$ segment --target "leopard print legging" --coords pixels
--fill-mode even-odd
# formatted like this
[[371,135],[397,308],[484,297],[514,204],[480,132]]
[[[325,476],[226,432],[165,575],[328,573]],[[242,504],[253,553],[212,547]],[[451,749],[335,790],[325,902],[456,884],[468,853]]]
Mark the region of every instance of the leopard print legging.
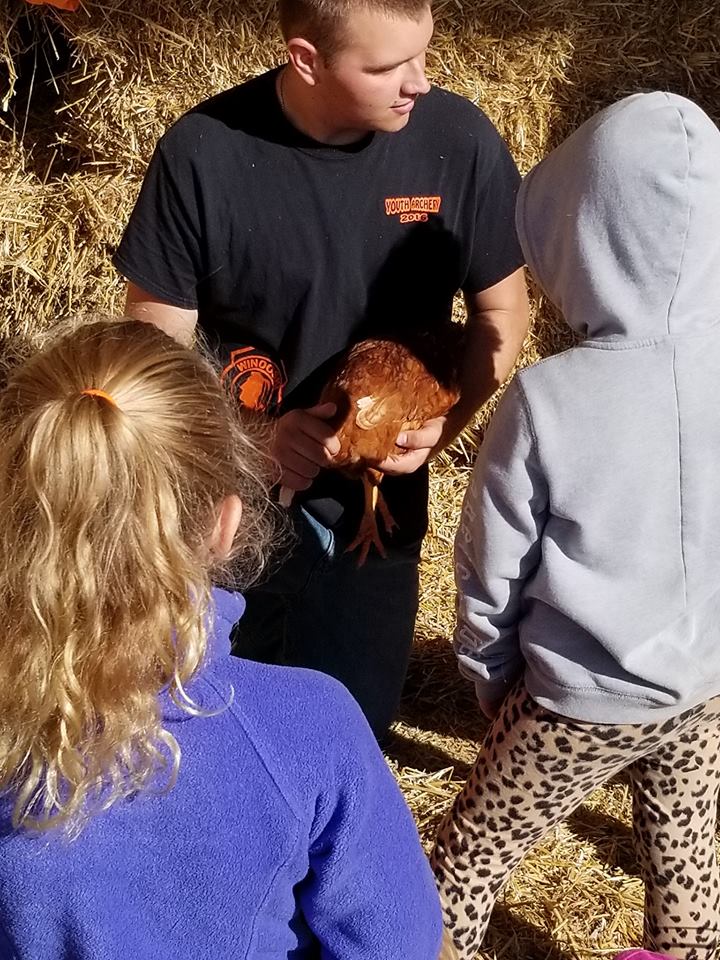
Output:
[[645,947],[673,954],[679,960],[712,960],[720,944],[720,881],[714,843],[720,776],[720,697],[660,724],[608,726],[573,721],[538,707],[522,686],[509,695],[490,728],[473,771],[440,828],[431,859],[443,903],[446,925],[451,931],[462,960],[474,958],[484,936],[495,900],[510,874],[532,846],[606,780],[627,767],[633,784],[635,847],[646,889],[645,914]]

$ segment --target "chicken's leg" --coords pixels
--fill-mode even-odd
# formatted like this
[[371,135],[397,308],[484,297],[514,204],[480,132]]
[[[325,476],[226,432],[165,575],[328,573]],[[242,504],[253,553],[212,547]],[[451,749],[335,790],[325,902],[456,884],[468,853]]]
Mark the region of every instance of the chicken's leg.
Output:
[[346,549],[347,553],[360,547],[357,565],[362,567],[366,560],[371,546],[374,545],[382,557],[386,558],[386,551],[379,534],[376,517],[376,507],[380,512],[386,532],[392,531],[397,525],[391,515],[378,486],[383,476],[381,472],[373,470],[366,470],[362,476],[364,491],[364,510],[359,529],[355,538]]
[[378,509],[381,515],[386,533],[391,533],[398,525],[391,514],[385,500],[379,487],[384,475],[382,471],[372,468],[367,468],[366,473],[367,477],[374,488],[373,510]]
[[398,525],[390,512],[385,500],[379,487],[375,487],[376,498],[377,502],[376,505],[382,518],[384,527],[387,533],[391,533]]

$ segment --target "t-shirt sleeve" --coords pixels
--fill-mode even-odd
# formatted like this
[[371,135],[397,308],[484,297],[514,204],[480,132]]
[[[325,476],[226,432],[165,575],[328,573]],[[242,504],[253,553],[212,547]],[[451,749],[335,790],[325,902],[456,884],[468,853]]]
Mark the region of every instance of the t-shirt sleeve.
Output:
[[410,813],[365,720],[356,704],[345,691],[338,688],[332,702],[325,705],[334,715],[334,738],[326,785],[318,799],[311,838],[309,872],[297,893],[306,920],[320,942],[323,960],[438,960],[442,930],[441,912],[435,884]]
[[158,143],[147,171],[136,203],[113,261],[117,269],[128,279],[143,289],[175,306],[187,309],[197,308],[197,285],[204,275],[199,208],[202,201],[189,153],[174,129]]
[[474,240],[469,267],[462,289],[465,294],[481,292],[506,278],[524,264],[524,257],[517,237],[515,225],[515,203],[521,180],[520,174],[507,146],[488,118],[481,114],[482,134],[478,139],[480,154],[477,165],[478,183]]

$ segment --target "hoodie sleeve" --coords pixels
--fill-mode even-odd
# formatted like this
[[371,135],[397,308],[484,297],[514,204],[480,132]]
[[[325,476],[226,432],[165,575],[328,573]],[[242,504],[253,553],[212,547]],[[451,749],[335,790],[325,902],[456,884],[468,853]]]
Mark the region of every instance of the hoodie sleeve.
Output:
[[523,662],[518,641],[518,625],[521,618],[523,587],[537,567],[540,556],[540,540],[546,517],[548,500],[547,485],[538,461],[531,419],[520,382],[517,376],[504,394],[485,437],[463,505],[461,520],[455,543],[455,576],[457,588],[457,624],[454,643],[461,674],[474,682],[481,708],[492,716],[511,685],[523,671]]
[[317,803],[310,848],[310,869],[297,894],[306,920],[320,942],[322,960],[438,960],[442,931],[440,903],[430,867],[423,851],[412,816],[364,718],[351,697],[339,686],[332,705],[333,741],[329,772]]

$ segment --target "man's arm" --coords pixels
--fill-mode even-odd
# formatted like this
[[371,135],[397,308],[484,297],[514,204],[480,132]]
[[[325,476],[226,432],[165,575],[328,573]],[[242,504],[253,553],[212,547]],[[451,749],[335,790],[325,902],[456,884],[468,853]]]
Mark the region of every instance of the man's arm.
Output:
[[448,414],[436,452],[451,443],[470,421],[477,411],[508,377],[522,348],[529,324],[529,305],[524,268],[520,268],[502,281],[481,292],[466,296],[467,311],[466,338],[461,375],[461,396],[459,402]]
[[174,306],[147,292],[130,281],[127,288],[125,311],[125,315],[130,318],[153,324],[184,345],[191,345],[198,316],[197,309],[191,310]]
[[380,467],[385,473],[397,475],[414,472],[432,456],[450,444],[466,426],[480,407],[508,377],[520,351],[528,329],[529,307],[524,268],[520,268],[501,281],[486,290],[465,297],[468,313],[466,324],[466,339],[460,378],[461,395],[459,401],[446,417],[441,417],[428,421],[421,429],[400,434],[397,443],[408,452],[388,458]]
[[[322,468],[331,465],[333,456],[339,452],[340,445],[333,430],[325,421],[335,413],[335,404],[326,404],[307,410],[293,410],[278,419],[273,441],[273,453],[282,468],[282,484],[294,491],[306,490]],[[127,317],[155,325],[166,333],[185,345],[191,345],[199,311],[176,307],[147,292],[129,281],[127,293],[125,312]]]

